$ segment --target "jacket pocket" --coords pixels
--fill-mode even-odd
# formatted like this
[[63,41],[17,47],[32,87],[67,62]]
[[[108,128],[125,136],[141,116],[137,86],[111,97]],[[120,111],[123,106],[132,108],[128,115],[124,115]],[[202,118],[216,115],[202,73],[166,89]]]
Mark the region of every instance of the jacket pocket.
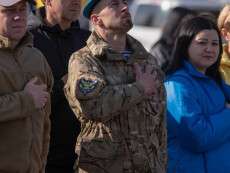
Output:
[[94,139],[94,140],[86,142],[81,142],[80,149],[81,150],[76,149],[77,154],[78,152],[79,158],[78,156],[78,161],[75,166],[75,169],[80,168],[84,170],[89,170],[85,172],[91,172],[96,169],[103,170],[108,170],[103,172],[107,172],[112,169],[113,169],[114,164],[115,165],[119,167],[116,167],[117,172],[122,172],[123,166],[123,161],[122,154],[124,154],[120,151],[122,150],[122,146],[118,143],[106,140],[101,139]]
[[106,159],[111,159],[113,158],[120,153],[121,153],[121,146],[119,142],[114,142],[109,140],[99,139],[93,139],[95,140],[81,142],[81,152],[85,152],[90,156],[95,157],[93,158]]

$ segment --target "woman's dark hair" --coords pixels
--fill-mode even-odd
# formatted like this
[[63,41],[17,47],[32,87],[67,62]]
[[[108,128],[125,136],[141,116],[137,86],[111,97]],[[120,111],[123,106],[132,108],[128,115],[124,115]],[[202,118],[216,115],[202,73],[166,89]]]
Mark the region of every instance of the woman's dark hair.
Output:
[[210,20],[210,19],[203,16],[198,16],[190,19],[184,22],[182,26],[180,28],[173,51],[172,56],[172,62],[168,70],[167,69],[167,74],[170,74],[174,72],[181,67],[184,59],[188,59],[189,55],[188,54],[188,49],[194,37],[200,32],[207,29],[210,30],[214,30],[217,32],[219,40],[219,53],[217,61],[211,66],[206,70],[206,75],[210,77],[216,81],[219,85],[221,82],[221,76],[219,71],[219,67],[222,54],[223,51],[222,46],[222,42],[220,33],[216,24],[213,20]]

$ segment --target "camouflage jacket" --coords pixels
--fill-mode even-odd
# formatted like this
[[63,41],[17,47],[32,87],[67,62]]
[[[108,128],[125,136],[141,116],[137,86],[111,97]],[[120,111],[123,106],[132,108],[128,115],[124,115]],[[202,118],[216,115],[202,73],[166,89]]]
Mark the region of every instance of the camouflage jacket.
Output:
[[[147,52],[140,43],[130,36],[127,36],[127,45],[131,48],[132,52],[128,58],[122,54],[111,51],[108,44],[94,32],[93,32],[87,42],[87,46],[73,54],[69,63],[69,74],[67,83],[65,87],[65,93],[72,109],[81,123],[81,132],[77,140],[76,151],[79,154],[78,167],[91,160],[94,164],[112,173],[112,165],[116,165],[116,172],[123,172],[142,173],[146,172],[157,173],[164,173],[166,169],[166,162],[167,158],[166,151],[165,101],[165,93],[163,85],[163,77],[162,73],[156,65],[154,58]],[[133,63],[137,63],[141,65],[152,64],[154,70],[157,75],[156,84],[157,82],[157,94],[149,97],[144,96],[143,89],[135,80],[135,76],[133,68]],[[116,161],[121,162],[115,164]]]

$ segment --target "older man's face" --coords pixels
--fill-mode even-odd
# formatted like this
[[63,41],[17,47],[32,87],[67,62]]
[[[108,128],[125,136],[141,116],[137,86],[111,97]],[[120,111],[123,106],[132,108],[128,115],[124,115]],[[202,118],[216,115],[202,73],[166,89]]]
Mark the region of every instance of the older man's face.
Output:
[[0,6],[0,23],[1,21],[0,28],[0,35],[1,35],[10,39],[18,41],[25,35],[27,27],[27,12],[26,7],[27,9],[26,2],[27,1],[22,0],[16,4],[9,7],[6,7]]
[[81,10],[81,7],[80,0],[50,0],[50,8],[49,8],[51,13],[55,16],[56,16],[56,20],[60,21],[65,20],[71,22],[76,20],[79,19],[80,14]]
[[102,0],[101,4],[100,5],[105,8],[102,8],[98,15],[99,17],[102,21],[104,25],[104,27],[111,31],[118,32],[126,33],[127,32],[131,29],[133,24],[132,23],[131,17],[129,12],[127,0]]

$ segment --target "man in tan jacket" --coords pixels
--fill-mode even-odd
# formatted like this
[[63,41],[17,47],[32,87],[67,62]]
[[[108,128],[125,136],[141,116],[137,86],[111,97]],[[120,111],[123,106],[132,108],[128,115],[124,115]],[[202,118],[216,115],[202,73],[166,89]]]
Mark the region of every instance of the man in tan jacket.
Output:
[[49,119],[50,109],[50,89],[52,86],[52,76],[51,71],[43,55],[38,50],[33,47],[31,35],[26,31],[27,19],[26,0],[0,0],[0,19],[1,23],[0,28],[0,142],[0,172],[15,173],[43,173],[44,171],[47,154],[48,150],[50,125]]
[[139,42],[127,34],[128,30],[132,27],[132,23],[126,0],[89,0],[84,10],[84,15],[89,18],[94,28],[94,30],[87,42],[87,46],[73,54],[69,63],[69,75],[65,89],[66,95],[71,106],[76,115],[81,122],[81,132],[77,140],[76,151],[79,156],[76,166],[76,172],[83,173],[165,173],[167,156],[166,151],[165,101],[162,72],[156,65],[156,61],[143,47]]

